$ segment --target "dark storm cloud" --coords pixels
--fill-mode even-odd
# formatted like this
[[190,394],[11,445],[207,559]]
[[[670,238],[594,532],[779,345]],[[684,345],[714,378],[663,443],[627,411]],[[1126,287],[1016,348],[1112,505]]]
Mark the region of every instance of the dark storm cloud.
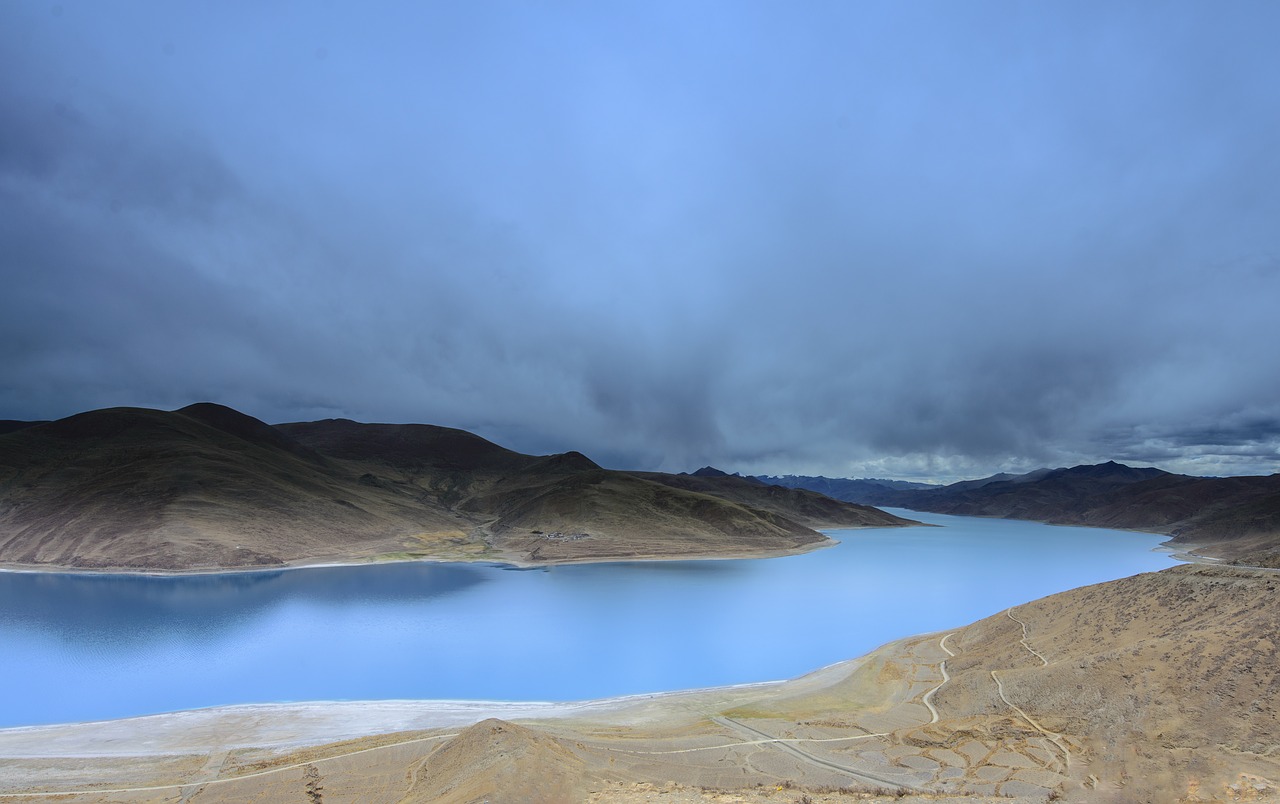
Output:
[[3,116],[0,121],[0,168],[14,183],[25,181],[83,204],[94,204],[116,213],[125,208],[139,208],[170,216],[209,216],[221,199],[236,192],[235,180],[226,167],[204,150],[176,141],[147,141],[155,126],[142,119],[116,119],[105,125],[90,119],[74,107],[45,100],[9,96],[2,101]]
[[45,418],[110,404],[180,405],[208,397],[275,421],[335,416],[464,426],[529,452],[579,449],[611,465],[945,477],[1117,458],[1209,473],[1275,471],[1280,445],[1280,351],[1272,348],[1275,300],[1280,299],[1277,57],[1267,35],[1280,15],[1270,4],[1136,6],[1108,4],[730,4],[383,6],[377,13],[306,5],[192,6],[31,2],[0,7],[0,417]]

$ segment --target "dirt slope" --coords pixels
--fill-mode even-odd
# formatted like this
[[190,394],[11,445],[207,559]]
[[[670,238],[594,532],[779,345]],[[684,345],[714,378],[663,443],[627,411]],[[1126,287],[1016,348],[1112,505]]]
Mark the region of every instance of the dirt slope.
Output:
[[[100,410],[0,433],[0,563],[12,566],[182,571],[384,559],[508,560],[534,563],[614,559],[776,555],[821,547],[830,540],[801,523],[821,502],[797,498],[793,503],[680,488],[601,468],[577,452],[548,456],[522,455],[463,431],[425,425],[368,425],[341,420],[271,426],[224,406],[204,403],[170,412],[131,408]],[[887,516],[875,524],[905,524]]]
[[810,490],[766,484],[756,480],[722,473],[718,475],[647,473],[635,472],[635,476],[675,488],[716,496],[775,513],[812,528],[890,527],[917,523],[868,506],[838,500]]
[[1091,775],[1108,781],[1104,788],[1124,793],[1111,800],[1179,800],[1199,790],[1224,794],[1241,773],[1276,779],[1280,773],[1280,714],[1275,703],[1280,696],[1280,611],[1274,606],[1280,575],[1241,569],[1190,565],[1066,592],[1015,608],[969,626],[950,640],[958,655],[947,663],[953,679],[933,699],[955,730],[939,729],[938,739],[949,740],[966,730],[991,728],[992,717],[1010,709],[1000,699],[990,672],[996,669],[1009,699],[1047,730],[1061,734],[1076,756],[1071,776],[1085,781]]
[[420,505],[403,491],[366,485],[341,466],[285,438],[266,425],[230,410],[204,406],[172,412],[122,408],[96,411],[0,436],[0,559],[6,563],[90,568],[179,569],[278,565],[296,560],[333,558],[399,549],[403,539],[418,532],[464,536],[462,523],[437,508]]
[[547,734],[497,719],[487,719],[466,729],[429,755],[413,776],[410,789],[399,804],[475,804],[500,801],[516,804],[557,804],[581,800],[585,792],[585,762]]

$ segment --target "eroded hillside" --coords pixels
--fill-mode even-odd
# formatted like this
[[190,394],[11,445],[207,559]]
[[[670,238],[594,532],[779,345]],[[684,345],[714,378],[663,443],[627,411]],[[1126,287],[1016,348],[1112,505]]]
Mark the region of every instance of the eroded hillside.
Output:
[[131,408],[100,410],[0,433],[0,563],[26,567],[182,571],[395,559],[487,560],[538,563],[627,559],[779,555],[813,549],[831,543],[811,526],[893,526],[913,523],[865,507],[823,499],[822,517],[812,496],[778,499],[767,486],[718,494],[716,489],[691,489],[602,468],[577,452],[537,457],[513,452],[465,431],[427,425],[369,425],[340,420],[272,426],[223,406],[204,403],[170,412]]

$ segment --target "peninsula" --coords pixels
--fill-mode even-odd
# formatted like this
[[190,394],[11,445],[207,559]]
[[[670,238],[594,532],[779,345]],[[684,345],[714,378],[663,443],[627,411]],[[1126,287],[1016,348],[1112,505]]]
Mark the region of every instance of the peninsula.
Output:
[[770,556],[809,551],[832,543],[815,528],[890,527],[919,524],[870,507],[834,500],[808,490],[774,487],[737,477],[698,478],[605,470],[578,452],[539,457],[513,452],[466,431],[428,425],[370,424],[333,420],[272,426],[220,404],[200,403],[174,411],[126,408],[98,410],[47,423],[8,422],[0,439],[0,565],[18,568],[169,572],[191,572],[390,560],[490,561],[534,565],[585,561]]

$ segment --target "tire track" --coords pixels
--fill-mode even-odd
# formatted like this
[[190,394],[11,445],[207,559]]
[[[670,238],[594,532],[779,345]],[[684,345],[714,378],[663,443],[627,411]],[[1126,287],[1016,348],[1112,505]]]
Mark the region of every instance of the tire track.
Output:
[[[755,742],[772,743],[782,750],[812,764],[839,772],[852,778],[869,784],[886,785],[892,788],[906,788],[912,790],[920,790],[914,785],[903,781],[880,776],[864,771],[854,769],[814,755],[802,750],[795,745],[796,740],[777,738],[742,722],[723,716],[714,716],[711,721],[741,733],[766,738]],[[860,735],[864,737],[885,735]],[[814,742],[818,740],[808,740]]]
[[[997,691],[1001,700],[1037,731],[1051,742],[1062,752],[1064,760],[1064,775],[1069,775],[1072,762],[1072,755],[1063,736],[1044,727],[1008,698],[996,670],[991,670],[990,675],[997,686]],[[1029,652],[1035,656],[1042,662],[1042,666],[1048,666],[1049,663],[1045,657],[1029,645],[1028,639],[1029,635],[1027,624],[1013,615],[1011,607],[1005,612],[1009,619],[1021,625],[1023,635],[1019,643]]]
[[[940,668],[943,679],[937,686],[927,691],[921,700],[931,713],[931,718],[929,723],[932,724],[939,722],[939,714],[931,699],[935,693],[939,690],[951,679],[946,667],[946,658],[940,662]],[[947,639],[955,633],[953,632],[942,637],[939,642],[939,645],[951,658],[956,654],[945,645]]]
[[1008,618],[1019,624],[1022,629],[1023,636],[1020,642],[1024,648],[1041,660],[1043,666],[1048,666],[1049,662],[1045,657],[1029,645],[1028,638],[1028,627],[1026,623],[1016,617],[1012,613],[1012,606],[1005,612]]

